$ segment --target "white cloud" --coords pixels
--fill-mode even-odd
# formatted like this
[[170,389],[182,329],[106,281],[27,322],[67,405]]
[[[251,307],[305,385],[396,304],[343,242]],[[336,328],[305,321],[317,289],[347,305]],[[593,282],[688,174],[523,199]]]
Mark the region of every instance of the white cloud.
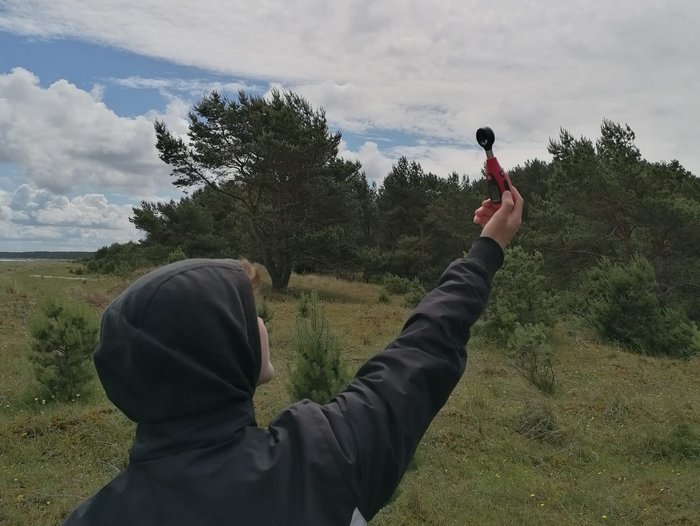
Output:
[[0,191],[0,224],[7,223],[12,219],[13,213],[12,209],[8,206],[2,202],[3,191]]
[[[425,172],[430,172],[441,177],[446,177],[455,172],[461,176],[465,175],[470,178],[481,177],[481,172],[485,159],[484,150],[469,149],[456,145],[427,143],[411,146],[393,145],[380,150],[376,142],[368,141],[363,144],[355,151],[350,149],[345,141],[342,140],[339,155],[344,158],[352,161],[359,160],[368,178],[380,184],[401,156],[405,157],[409,160],[418,162]],[[504,148],[503,155],[498,154],[499,162],[507,169],[523,162],[519,159],[526,159],[527,150],[508,148]],[[551,156],[546,152],[538,158],[544,160],[551,160]]]
[[131,206],[110,204],[105,196],[100,194],[88,194],[76,196],[72,199],[24,184],[11,193],[0,190],[0,242],[5,250],[78,250],[93,250],[112,243],[138,239],[138,232],[128,220],[132,212]]
[[[157,157],[152,119],[145,116],[130,118],[119,117],[101,101],[103,87],[97,86],[87,92],[64,80],[60,80],[45,88],[41,87],[38,78],[25,69],[17,68],[6,74],[0,74],[0,162],[13,163],[23,168],[27,181],[53,192],[64,193],[78,190],[83,192],[116,190],[135,196],[168,185],[168,169]],[[168,117],[173,119],[177,109],[173,107]]]
[[398,159],[384,153],[379,149],[376,142],[370,141],[365,142],[356,152],[349,149],[346,142],[342,141],[338,152],[341,157],[351,161],[360,161],[363,169],[368,179],[375,182],[379,185],[389,172],[392,166]]
[[[700,65],[697,52],[700,47],[700,3],[694,0],[655,3],[597,0],[522,2],[511,0],[501,2],[402,0],[338,2],[299,0],[231,4],[222,0],[170,1],[166,10],[160,0],[119,0],[108,2],[5,0],[0,29],[41,37],[73,36],[243,78],[260,79],[299,90],[316,105],[324,105],[331,120],[348,132],[394,129],[465,145],[472,144],[475,128],[490,124],[501,138],[497,146],[524,153],[517,162],[544,155],[548,137],[556,135],[562,126],[577,134],[596,137],[603,117],[632,125],[642,152],[649,160],[677,158],[696,173],[700,172],[700,157],[694,137],[700,109],[695,90],[700,83]],[[477,171],[480,163],[464,167],[467,172]]]
[[188,142],[189,121],[187,116],[191,106],[181,99],[176,97],[169,97],[164,114],[153,111],[148,112],[146,116],[150,123],[158,119],[164,122],[170,132]]
[[97,228],[109,230],[128,230],[133,231],[129,224],[127,219],[131,213],[131,206],[124,206],[110,205],[104,195],[98,194],[88,194],[70,199],[64,196],[60,196],[51,203],[38,210],[35,215],[36,221],[40,224],[59,226],[78,226],[88,228]]
[[219,91],[236,92],[240,90],[248,90],[260,89],[260,87],[252,84],[248,84],[240,82],[222,82],[203,79],[152,78],[136,76],[122,78],[113,78],[109,80],[118,85],[135,89],[156,89],[167,93],[178,92],[185,92],[197,96],[208,94],[213,90]]

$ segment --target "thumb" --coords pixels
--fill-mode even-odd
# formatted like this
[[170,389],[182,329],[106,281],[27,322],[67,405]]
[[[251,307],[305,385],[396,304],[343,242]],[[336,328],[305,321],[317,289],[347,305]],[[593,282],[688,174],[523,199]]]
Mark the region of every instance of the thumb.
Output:
[[508,189],[501,195],[501,207],[496,213],[508,214],[514,209],[515,203],[512,193]]

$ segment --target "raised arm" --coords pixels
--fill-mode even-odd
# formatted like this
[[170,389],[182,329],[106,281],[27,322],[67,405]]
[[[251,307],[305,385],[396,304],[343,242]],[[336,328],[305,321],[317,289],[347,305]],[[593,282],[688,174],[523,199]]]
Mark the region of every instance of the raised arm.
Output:
[[[392,495],[429,424],[446,401],[464,372],[466,361],[465,347],[471,327],[483,312],[489,296],[491,279],[503,262],[503,249],[519,226],[522,203],[514,205],[511,195],[504,194],[504,203],[500,211],[482,206],[475,215],[475,222],[486,225],[483,236],[474,243],[468,255],[453,262],[443,274],[437,287],[428,294],[411,314],[399,336],[386,349],[369,360],[361,367],[348,389],[322,408],[331,429],[336,448],[342,455],[340,462],[346,467],[351,486],[357,497],[359,512],[369,521]],[[517,221],[510,216],[517,215]]]

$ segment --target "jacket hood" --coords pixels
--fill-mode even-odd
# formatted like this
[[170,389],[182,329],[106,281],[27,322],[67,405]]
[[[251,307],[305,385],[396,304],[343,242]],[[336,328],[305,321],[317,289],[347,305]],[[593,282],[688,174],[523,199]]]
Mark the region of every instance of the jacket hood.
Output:
[[99,344],[94,355],[95,366],[107,396],[129,418],[145,429],[170,428],[174,422],[191,422],[206,419],[207,415],[254,422],[252,400],[261,366],[260,340],[252,285],[244,270],[234,260],[213,260],[193,259],[168,265],[141,277],[109,305],[102,318]]

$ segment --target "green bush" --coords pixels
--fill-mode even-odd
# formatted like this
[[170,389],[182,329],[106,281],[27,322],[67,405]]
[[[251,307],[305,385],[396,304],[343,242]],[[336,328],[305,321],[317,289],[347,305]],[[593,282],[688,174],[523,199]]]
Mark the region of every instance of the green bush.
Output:
[[404,306],[411,308],[415,308],[425,295],[426,291],[422,284],[415,278],[411,283],[409,288],[405,295],[404,300]]
[[390,303],[391,299],[389,292],[387,291],[385,287],[381,287],[379,291],[379,295],[378,299],[379,303],[386,304]]
[[167,259],[168,263],[175,263],[175,262],[187,259],[187,255],[184,252],[180,246],[171,251],[168,255]]
[[319,304],[318,295],[315,291],[306,296],[304,312],[300,307],[296,322],[296,330],[292,343],[294,359],[288,387],[288,391],[294,401],[306,398],[319,403],[326,403],[345,387],[349,378],[346,372],[346,368],[341,359],[339,345],[330,330],[324,313]]
[[98,320],[86,305],[79,305],[53,299],[49,299],[43,304],[38,312],[30,319],[29,330],[32,340],[30,359],[32,363],[36,379],[48,391],[47,398],[59,401],[70,401],[84,393],[92,377],[90,357],[98,342]]
[[381,280],[382,275],[385,273],[390,261],[390,252],[374,247],[359,247],[356,251],[355,257],[358,265],[361,270],[363,281],[372,281]]
[[554,392],[556,383],[553,365],[553,351],[548,341],[544,326],[540,324],[529,324],[525,325],[517,324],[515,329],[508,342],[507,347],[509,357],[520,372],[536,387],[544,393],[550,394]]
[[626,264],[616,264],[607,259],[602,260],[600,264],[589,270],[581,291],[582,313],[592,326],[603,338],[629,346],[633,346],[636,340],[647,341],[651,332],[658,329],[661,316],[661,307],[657,296],[658,288],[653,267],[644,257],[636,257]]
[[653,267],[645,257],[638,255],[625,263],[614,263],[606,259],[589,271],[581,292],[580,313],[602,338],[637,352],[653,355],[664,355],[676,357],[687,357],[700,352],[700,331],[684,312],[661,305],[658,296],[658,285]]
[[547,326],[553,325],[555,316],[555,298],[547,286],[543,268],[543,257],[539,252],[527,253],[519,245],[506,250],[504,265],[494,278],[492,286],[492,295],[481,326],[481,330],[485,336],[503,345],[507,344],[517,325],[540,324]]
[[382,284],[389,294],[406,294],[411,290],[413,283],[410,279],[391,274],[385,274],[382,279]]
[[308,318],[313,307],[314,303],[318,304],[318,292],[314,290],[310,292],[302,292],[299,298],[298,315],[302,318]]
[[94,273],[127,275],[134,271],[159,265],[170,262],[171,255],[174,259],[179,256],[178,250],[159,245],[146,245],[132,242],[128,242],[123,244],[115,243],[109,246],[103,247],[96,251],[94,255],[86,260],[85,264],[88,271]]
[[695,322],[690,320],[684,311],[668,307],[663,309],[662,314],[661,326],[662,330],[656,333],[652,345],[650,354],[663,354],[671,356],[687,358],[695,354],[700,353],[700,330]]

